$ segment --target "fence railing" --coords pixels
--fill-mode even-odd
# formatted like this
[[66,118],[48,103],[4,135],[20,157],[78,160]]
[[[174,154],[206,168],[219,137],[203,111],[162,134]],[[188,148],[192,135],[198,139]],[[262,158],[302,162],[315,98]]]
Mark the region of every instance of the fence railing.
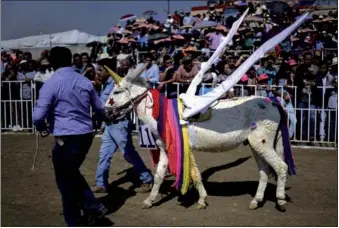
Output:
[[[297,86],[291,86],[285,87],[279,86],[271,86],[277,91],[288,91],[290,98],[286,100],[282,92],[279,99],[285,102],[285,109],[287,113],[289,121],[289,131],[292,142],[307,143],[318,143],[328,147],[337,147],[337,138],[338,112],[337,105],[329,107],[324,105],[333,97],[324,95],[330,90],[334,91],[334,87],[317,87],[322,90],[321,106],[315,105],[311,98],[310,93],[307,100],[303,100],[297,99]],[[18,81],[3,81],[1,84],[2,91],[1,108],[1,132],[15,131],[36,132],[32,122],[32,115],[33,109],[36,103],[38,89],[36,83],[32,82]],[[224,97],[220,99],[220,102],[227,102],[226,98],[242,97],[252,95],[256,95],[263,96],[262,92],[267,90],[259,86],[251,85],[235,85],[230,91],[226,93]],[[166,84],[161,91],[168,97],[175,98],[181,93],[185,92],[188,84],[173,83],[170,90]],[[200,92],[205,93],[212,89],[216,85],[204,83],[199,89]],[[132,122],[137,126],[137,117],[131,112]],[[334,98],[337,104],[337,98]],[[153,85],[154,88],[158,85]]]

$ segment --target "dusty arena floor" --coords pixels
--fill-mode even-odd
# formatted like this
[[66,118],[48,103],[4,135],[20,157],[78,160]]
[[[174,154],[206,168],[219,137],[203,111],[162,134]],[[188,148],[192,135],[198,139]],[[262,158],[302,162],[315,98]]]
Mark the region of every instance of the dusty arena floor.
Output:
[[[196,158],[204,179],[208,195],[209,207],[205,210],[197,210],[194,204],[197,195],[193,190],[188,196],[184,207],[176,204],[177,200],[176,193],[170,187],[172,180],[167,180],[160,196],[158,205],[148,210],[141,209],[141,204],[147,195],[134,193],[131,180],[136,179],[131,168],[123,159],[119,152],[115,154],[112,163],[110,177],[112,183],[109,195],[97,195],[109,209],[110,213],[108,217],[116,226],[337,226],[338,217],[337,203],[337,152],[333,150],[309,150],[293,149],[294,157],[298,170],[298,174],[287,181],[287,194],[291,201],[287,206],[287,211],[283,213],[275,210],[275,181],[271,180],[266,190],[266,203],[256,211],[247,210],[250,201],[254,195],[257,187],[258,173],[255,162],[249,149],[243,147],[236,150],[220,154],[197,153]],[[35,148],[35,137],[26,135],[2,135],[2,167],[1,171],[2,181],[2,191],[1,226],[64,226],[60,196],[55,183],[50,154],[54,138],[49,137],[40,141],[40,150],[35,172],[30,172]],[[98,153],[101,139],[97,137],[81,170],[89,182],[93,186],[98,158]],[[148,151],[144,150],[139,150],[146,164],[150,166]]]

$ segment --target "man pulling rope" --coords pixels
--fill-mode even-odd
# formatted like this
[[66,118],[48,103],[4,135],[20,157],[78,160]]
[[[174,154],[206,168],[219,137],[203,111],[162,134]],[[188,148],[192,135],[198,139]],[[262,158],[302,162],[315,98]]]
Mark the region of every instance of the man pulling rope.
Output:
[[[70,49],[63,47],[56,47],[51,49],[50,53],[51,63],[56,70],[52,78],[46,81],[40,91],[40,95],[33,113],[33,122],[39,132],[43,132],[48,131],[45,121],[47,117],[49,125],[49,131],[55,138],[55,145],[52,151],[52,157],[55,173],[56,182],[62,196],[63,211],[65,220],[68,226],[91,226],[97,221],[105,216],[107,209],[97,200],[79,169],[84,160],[89,150],[93,140],[93,130],[90,106],[96,114],[97,118],[105,119],[105,109],[92,84],[89,80],[78,73],[71,67],[72,61],[72,55]],[[38,151],[39,136],[37,136],[37,149],[35,159]]]

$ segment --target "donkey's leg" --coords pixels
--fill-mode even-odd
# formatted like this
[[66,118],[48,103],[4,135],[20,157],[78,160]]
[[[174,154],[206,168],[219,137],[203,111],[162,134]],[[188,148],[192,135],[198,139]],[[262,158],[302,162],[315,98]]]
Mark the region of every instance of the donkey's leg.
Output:
[[157,122],[153,119],[148,123],[150,124],[152,133],[156,141],[156,143],[160,151],[159,163],[158,163],[154,177],[154,184],[153,186],[150,194],[146,200],[144,200],[142,208],[148,208],[152,207],[153,203],[154,203],[159,192],[160,187],[163,182],[168,166],[168,158],[165,149],[165,145],[159,134],[157,130]]
[[265,129],[258,129],[258,128],[250,134],[248,139],[251,146],[274,170],[277,175],[277,190],[276,194],[278,206],[281,211],[285,211],[286,210],[284,205],[286,204],[285,195],[285,187],[287,175],[287,169],[288,169],[287,165],[278,155],[273,148],[275,132],[271,130]]
[[163,182],[164,178],[168,165],[168,158],[166,153],[164,149],[160,149],[160,155],[159,162],[157,166],[156,172],[154,176],[154,184],[153,186],[150,194],[143,202],[142,208],[147,209],[147,208],[151,208],[156,199],[157,196],[159,192],[160,187]]
[[252,201],[250,203],[249,208],[250,210],[254,210],[258,208],[263,201],[265,191],[267,184],[268,179],[270,172],[269,166],[268,165],[264,160],[263,158],[258,155],[257,151],[256,151],[251,147],[252,152],[257,164],[259,171],[259,182],[256,194]]
[[197,208],[200,209],[204,209],[208,206],[207,205],[205,201],[207,196],[207,193],[203,185],[201,175],[199,170],[196,164],[193,154],[191,154],[192,167],[191,168],[191,176],[192,178],[195,182],[195,187],[198,191],[199,195],[199,198]]

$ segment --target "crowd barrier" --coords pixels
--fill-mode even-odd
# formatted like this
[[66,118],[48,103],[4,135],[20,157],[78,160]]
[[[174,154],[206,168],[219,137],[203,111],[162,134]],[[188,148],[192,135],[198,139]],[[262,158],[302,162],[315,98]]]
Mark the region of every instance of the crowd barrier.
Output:
[[[333,109],[326,107],[317,107],[311,104],[311,96],[309,96],[308,101],[303,103],[303,105],[298,104],[297,91],[295,86],[281,87],[272,85],[278,89],[287,89],[291,97],[291,103],[294,109],[286,109],[288,116],[291,121],[295,120],[298,122],[294,126],[294,134],[291,141],[297,143],[317,143],[327,147],[337,147],[337,138],[338,112],[337,108]],[[37,84],[33,82],[17,81],[3,81],[1,85],[2,86],[1,113],[1,132],[21,131],[26,132],[35,133],[35,129],[32,123],[32,114],[36,101],[38,89]],[[228,92],[219,102],[228,102],[224,99],[228,98],[241,97],[260,93],[260,87],[252,85],[235,85],[232,91]],[[176,89],[172,89],[170,95],[166,84],[162,91],[167,96],[175,97],[180,93],[184,92],[185,84],[173,83]],[[209,89],[217,85],[207,84],[201,84],[201,90]],[[138,122],[134,113],[131,113],[133,123],[137,126]],[[320,87],[325,95],[326,89],[333,89],[333,87]],[[322,96],[323,104],[328,97]],[[227,124],[227,119],[224,123]]]

